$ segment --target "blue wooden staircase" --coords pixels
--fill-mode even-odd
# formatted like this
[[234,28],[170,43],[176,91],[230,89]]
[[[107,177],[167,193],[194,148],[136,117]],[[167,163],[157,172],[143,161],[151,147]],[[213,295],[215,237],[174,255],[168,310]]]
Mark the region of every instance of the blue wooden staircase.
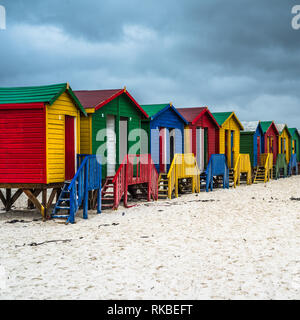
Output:
[[217,179],[218,177],[222,177],[222,182],[223,188],[229,188],[229,168],[228,168],[226,156],[223,154],[212,154],[209,161],[207,168],[205,172],[206,180],[206,192],[212,191],[214,186],[214,179]]
[[74,223],[76,214],[82,205],[83,207],[83,218],[88,219],[88,209],[89,191],[97,190],[97,212],[101,214],[101,165],[99,159],[96,155],[77,155],[77,167],[79,168],[71,182],[66,180],[52,213],[51,218],[66,219],[66,223]]
[[290,161],[288,165],[288,174],[289,176],[294,175],[292,174],[298,175],[298,167],[297,154],[292,154],[290,160]]

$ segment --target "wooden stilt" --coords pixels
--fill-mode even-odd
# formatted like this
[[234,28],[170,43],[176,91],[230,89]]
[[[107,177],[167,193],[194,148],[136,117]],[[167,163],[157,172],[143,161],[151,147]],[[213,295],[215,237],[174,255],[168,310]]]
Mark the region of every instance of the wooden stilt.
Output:
[[[41,189],[32,189],[31,191],[35,197],[38,197],[39,195],[42,191]],[[34,209],[34,204],[30,201],[32,200],[28,199],[28,209]]]
[[44,208],[44,217],[46,220],[47,216],[47,189],[43,189],[42,192],[42,205]]
[[47,211],[49,212],[50,209],[54,199],[57,194],[59,189],[53,189],[50,195],[47,205]]
[[13,196],[12,198],[10,193],[9,196],[6,201],[6,204],[5,209],[7,212],[10,211],[12,206],[18,198],[19,198],[23,191],[21,190],[23,189],[18,189]]
[[11,189],[6,189],[6,198],[7,204],[11,199]]
[[23,189],[23,191],[29,199],[33,202],[35,206],[39,211],[41,214],[43,218],[44,221],[45,219],[45,208],[38,200],[33,194],[30,190],[31,189]]
[[0,191],[0,199],[2,202],[4,206],[5,208],[6,206],[6,199],[1,190]]

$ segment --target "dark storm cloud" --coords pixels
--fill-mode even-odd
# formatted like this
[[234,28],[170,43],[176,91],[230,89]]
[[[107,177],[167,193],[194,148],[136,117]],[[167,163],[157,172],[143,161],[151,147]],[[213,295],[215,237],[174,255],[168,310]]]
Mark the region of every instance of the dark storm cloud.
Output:
[[300,1],[278,0],[205,0],[159,1],[153,0],[133,1],[109,0],[105,1],[31,0],[27,1],[15,0],[0,0],[0,4],[5,4],[7,12],[7,30],[0,33],[0,86],[40,84],[69,81],[74,89],[116,88],[126,85],[140,103],[158,103],[172,101],[177,107],[190,106],[209,105],[212,110],[235,110],[242,120],[272,119],[300,127],[300,62],[300,30],[296,31],[291,28],[291,7]]

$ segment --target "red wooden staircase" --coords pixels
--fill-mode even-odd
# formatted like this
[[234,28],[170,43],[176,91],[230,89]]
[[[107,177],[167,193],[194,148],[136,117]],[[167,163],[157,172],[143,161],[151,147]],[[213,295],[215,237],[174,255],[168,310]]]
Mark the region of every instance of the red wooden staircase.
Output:
[[[158,174],[150,154],[143,154],[141,155],[126,155],[115,176],[113,177],[107,177],[102,188],[102,209],[112,209],[116,210],[123,198],[125,208],[131,207],[128,204],[128,195],[129,189],[139,190],[137,189],[142,188],[140,194],[143,195],[147,194],[147,200],[149,201],[158,199]],[[145,188],[147,189],[145,193]]]

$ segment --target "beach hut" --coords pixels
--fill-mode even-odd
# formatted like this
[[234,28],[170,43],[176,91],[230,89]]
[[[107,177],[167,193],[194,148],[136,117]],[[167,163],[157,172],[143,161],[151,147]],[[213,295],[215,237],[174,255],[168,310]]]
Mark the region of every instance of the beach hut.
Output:
[[264,135],[259,121],[255,121],[247,122],[243,121],[242,124],[244,128],[244,131],[241,131],[240,136],[240,152],[243,153],[249,154],[252,167],[253,168],[254,168],[260,165],[260,156],[264,153],[263,144]]
[[234,112],[217,112],[212,114],[216,120],[220,127],[219,131],[218,148],[220,154],[225,154],[227,158],[228,166],[229,168],[233,168],[237,161],[240,153],[240,132],[244,129],[241,123],[237,117]]
[[[0,188],[6,189],[6,197],[0,189],[0,197],[6,209],[10,210],[13,204],[23,192],[45,218],[55,196],[59,192],[67,180],[73,180],[76,168],[76,156],[80,151],[80,116],[85,117],[86,113],[83,107],[73,92],[68,83],[34,87],[0,88]],[[53,189],[48,201],[47,197],[47,189]],[[11,189],[17,189],[16,193],[11,197]],[[37,198],[42,192],[42,204]]]
[[286,162],[289,163],[291,155],[291,135],[286,124],[276,124],[277,129],[279,133],[278,149],[278,153],[281,154],[285,154]]
[[138,191],[136,188],[140,185],[142,193],[146,195],[149,202],[151,195],[156,201],[157,197],[157,186],[158,174],[151,158],[148,154],[141,154],[141,142],[142,136],[141,121],[148,118],[147,114],[130,94],[125,87],[124,89],[102,90],[94,90],[76,91],[75,93],[89,117],[81,117],[81,137],[80,137],[82,153],[97,155],[101,157],[103,186],[102,189],[102,209],[112,208],[117,209],[121,200],[124,199],[124,204],[127,208],[127,192],[131,192],[134,197]]
[[299,131],[295,128],[288,128],[289,132],[291,136],[291,147],[290,145],[291,150],[291,154],[296,154],[297,160],[297,162],[300,162],[300,135]]
[[202,172],[206,169],[210,159],[211,155],[219,153],[218,147],[219,131],[220,126],[207,107],[202,107],[198,108],[183,108],[177,109],[188,122],[188,125],[185,126],[185,146],[184,153],[193,153],[197,160],[198,166],[201,172]]
[[[176,153],[183,154],[184,146],[184,126],[188,124],[184,117],[180,114],[172,104],[171,102],[167,104],[163,104],[141,105],[142,109],[149,115],[149,119],[142,120],[142,127],[147,134],[148,140],[143,144],[143,153],[150,153],[159,173],[167,173]],[[148,151],[145,149],[148,144]]]
[[261,121],[260,123],[264,134],[263,145],[264,154],[265,153],[273,153],[273,164],[275,165],[277,160],[278,150],[278,141],[279,133],[275,124],[273,121]]
[[291,154],[289,165],[289,175],[292,175],[293,173],[298,174],[299,170],[300,158],[300,149],[299,151],[300,143],[300,135],[297,129],[295,128],[288,128],[289,132],[291,136],[291,142],[290,146]]
[[[81,122],[81,150],[83,154],[100,154],[103,159],[102,172],[102,178],[111,177],[115,175],[124,158],[128,153],[132,146],[137,144],[139,138],[135,136],[129,136],[130,132],[132,135],[136,132],[140,136],[141,121],[148,118],[147,114],[125,88],[124,89],[104,90],[97,90],[75,91],[76,95],[83,106],[88,117],[82,117]],[[140,147],[138,146],[135,153],[140,153]],[[107,161],[104,160],[106,157]]]

